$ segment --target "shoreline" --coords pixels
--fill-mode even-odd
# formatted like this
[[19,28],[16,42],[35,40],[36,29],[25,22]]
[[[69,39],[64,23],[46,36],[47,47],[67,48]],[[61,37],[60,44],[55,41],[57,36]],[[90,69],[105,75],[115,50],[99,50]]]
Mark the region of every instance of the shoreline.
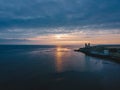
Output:
[[[90,43],[89,46],[86,46],[86,43],[85,46],[86,47],[80,48],[77,50],[73,50],[76,52],[80,52],[84,53],[84,54],[89,56],[96,57],[109,60],[119,63],[120,63],[120,45],[117,46],[119,47],[114,47],[116,46],[114,45],[107,45],[103,46],[105,45],[90,46]],[[112,47],[110,48],[109,48],[107,47]],[[111,48],[113,47],[115,48]],[[115,51],[116,49],[116,53]]]

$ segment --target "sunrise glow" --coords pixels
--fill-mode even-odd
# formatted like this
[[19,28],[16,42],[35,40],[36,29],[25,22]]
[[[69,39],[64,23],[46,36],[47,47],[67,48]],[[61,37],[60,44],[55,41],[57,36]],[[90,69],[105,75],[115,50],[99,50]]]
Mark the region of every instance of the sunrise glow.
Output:
[[63,37],[60,35],[55,35],[56,40],[57,39],[61,39]]

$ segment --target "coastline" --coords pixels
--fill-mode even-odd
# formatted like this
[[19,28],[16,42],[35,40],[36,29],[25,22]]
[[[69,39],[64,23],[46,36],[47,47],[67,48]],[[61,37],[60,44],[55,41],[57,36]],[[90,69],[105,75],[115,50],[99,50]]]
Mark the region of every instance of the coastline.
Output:
[[90,46],[90,43],[84,45],[86,46],[82,48],[77,49],[79,50],[75,50],[73,51],[80,52],[84,53],[84,54],[89,56],[101,58],[109,60],[120,63],[120,45],[102,45]]

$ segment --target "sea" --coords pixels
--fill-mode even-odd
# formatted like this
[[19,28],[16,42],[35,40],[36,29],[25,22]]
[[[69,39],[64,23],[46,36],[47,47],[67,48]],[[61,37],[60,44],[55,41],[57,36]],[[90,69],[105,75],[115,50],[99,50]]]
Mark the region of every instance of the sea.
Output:
[[80,52],[76,52],[73,50],[82,47],[81,45],[79,46],[68,46],[40,45],[0,45],[0,90],[120,90],[120,64],[109,60],[102,59],[95,57],[88,56]]

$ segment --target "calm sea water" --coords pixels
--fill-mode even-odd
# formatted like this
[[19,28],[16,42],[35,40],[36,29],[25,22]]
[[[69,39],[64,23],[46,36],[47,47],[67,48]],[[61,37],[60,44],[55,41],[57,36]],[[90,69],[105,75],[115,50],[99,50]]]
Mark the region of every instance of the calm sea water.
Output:
[[84,54],[76,52],[74,52],[74,49],[79,47],[67,46],[48,46],[18,45],[14,46],[8,45],[1,45],[0,48],[0,90],[120,90],[120,64],[106,60],[92,57],[84,55]]

